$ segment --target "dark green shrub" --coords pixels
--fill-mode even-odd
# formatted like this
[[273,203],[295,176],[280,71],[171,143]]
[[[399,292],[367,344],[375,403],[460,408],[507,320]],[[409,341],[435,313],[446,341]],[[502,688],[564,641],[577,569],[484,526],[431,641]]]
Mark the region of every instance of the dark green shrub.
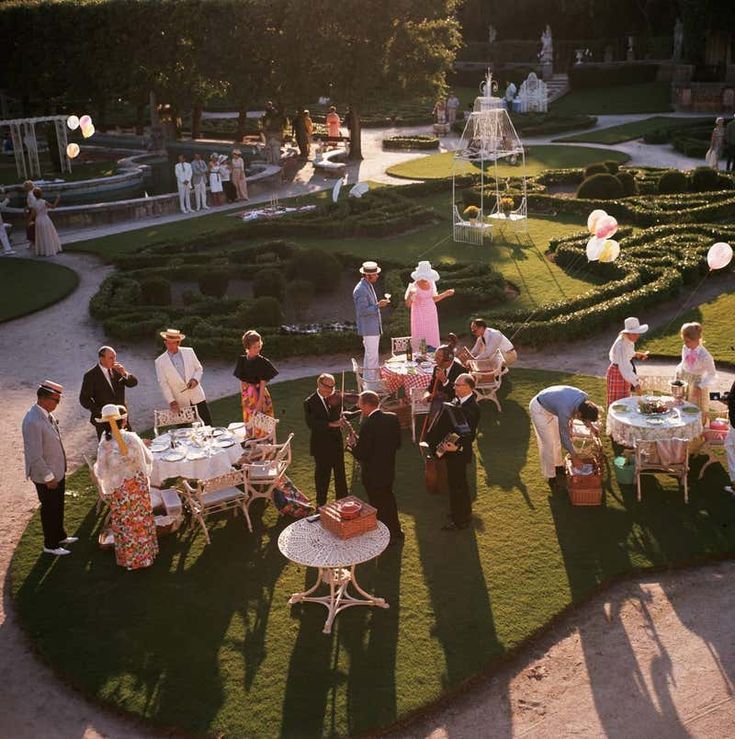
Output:
[[619,85],[628,85],[652,82],[656,80],[658,64],[629,63],[624,65],[616,64],[607,65],[599,64],[592,65],[572,66],[569,70],[569,82],[572,90],[587,88],[602,88]]
[[281,271],[270,268],[257,271],[253,279],[253,294],[256,298],[266,296],[270,296],[282,301],[285,294],[285,279]]
[[622,187],[624,196],[630,196],[638,194],[639,190],[635,177],[629,172],[624,171],[620,171],[615,175]]
[[227,291],[229,283],[229,273],[224,270],[213,270],[199,275],[198,283],[201,293],[206,296],[218,298],[222,298]]
[[604,163],[599,162],[597,163],[593,163],[584,168],[584,177],[588,178],[596,174],[608,174],[610,173],[607,167]]
[[300,311],[304,310],[310,306],[314,298],[315,290],[313,283],[307,280],[297,279],[288,284],[288,294],[295,308]]
[[266,264],[279,261],[278,255],[273,252],[269,251],[259,254],[255,255],[255,260],[254,260],[256,264]]
[[243,305],[238,312],[238,316],[242,321],[244,330],[245,329],[255,326],[277,326],[283,323],[284,317],[279,300],[271,296],[263,296],[257,298],[248,304]]
[[644,134],[643,139],[646,144],[657,145],[665,144],[670,142],[672,131],[668,128],[663,128],[650,131]]
[[687,177],[684,173],[678,170],[669,170],[662,175],[658,183],[658,190],[659,194],[674,194],[686,192],[688,184]]
[[169,315],[165,313],[136,311],[118,314],[103,321],[103,327],[106,334],[113,338],[123,340],[150,340],[157,337],[157,332],[165,330],[170,323]]
[[709,167],[697,167],[691,174],[691,190],[695,192],[703,192],[712,191],[720,189],[720,176],[716,171]]
[[609,173],[615,175],[619,172],[620,165],[618,162],[611,160],[607,160],[603,163]]
[[172,301],[171,289],[171,285],[169,281],[162,277],[154,276],[141,280],[142,303],[148,305],[170,305]]
[[297,279],[303,279],[312,282],[317,293],[325,293],[334,291],[339,285],[342,270],[342,266],[337,258],[332,254],[321,249],[307,249],[295,254],[287,266],[286,275],[290,280]]
[[587,178],[582,182],[577,191],[576,196],[579,199],[615,199],[623,196],[623,186],[617,177],[608,173],[599,173]]
[[417,135],[412,136],[396,136],[384,138],[382,144],[384,149],[389,150],[406,150],[410,149],[425,150],[439,149],[439,140],[437,136]]

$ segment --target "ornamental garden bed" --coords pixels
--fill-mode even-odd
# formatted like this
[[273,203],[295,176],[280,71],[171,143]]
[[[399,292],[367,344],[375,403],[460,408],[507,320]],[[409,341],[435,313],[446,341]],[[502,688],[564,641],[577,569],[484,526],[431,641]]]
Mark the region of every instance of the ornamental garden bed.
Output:
[[435,136],[425,135],[416,135],[412,136],[394,136],[383,139],[382,144],[384,149],[389,150],[408,150],[412,149],[419,150],[430,150],[439,148],[439,138]]

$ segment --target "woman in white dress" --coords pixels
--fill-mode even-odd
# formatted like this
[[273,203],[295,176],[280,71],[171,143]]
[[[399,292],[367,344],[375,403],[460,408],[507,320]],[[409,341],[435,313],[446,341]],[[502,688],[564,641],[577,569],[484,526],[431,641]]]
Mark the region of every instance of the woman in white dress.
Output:
[[713,357],[703,345],[702,340],[702,325],[696,322],[682,324],[680,335],[683,341],[682,354],[682,359],[676,369],[677,377],[688,383],[688,397],[691,402],[699,406],[704,414],[708,413],[709,405],[709,389],[716,381],[716,370]]
[[49,210],[55,208],[58,203],[59,198],[52,204],[47,203],[42,196],[42,192],[40,188],[36,188],[32,191],[35,198],[32,207],[34,215],[35,231],[35,239],[33,249],[34,253],[38,256],[52,256],[62,251],[62,246],[58,234],[49,214]]
[[224,204],[224,197],[220,166],[218,156],[215,152],[210,156],[209,169],[210,191],[211,191],[213,203],[216,206]]

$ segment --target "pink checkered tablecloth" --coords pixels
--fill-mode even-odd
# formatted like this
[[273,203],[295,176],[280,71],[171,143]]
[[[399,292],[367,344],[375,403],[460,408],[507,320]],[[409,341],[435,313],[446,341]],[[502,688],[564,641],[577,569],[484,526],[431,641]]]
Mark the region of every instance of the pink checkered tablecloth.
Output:
[[402,387],[407,396],[412,388],[427,389],[430,385],[433,367],[426,364],[419,366],[415,362],[401,361],[387,361],[380,369],[381,377],[390,393],[394,393]]

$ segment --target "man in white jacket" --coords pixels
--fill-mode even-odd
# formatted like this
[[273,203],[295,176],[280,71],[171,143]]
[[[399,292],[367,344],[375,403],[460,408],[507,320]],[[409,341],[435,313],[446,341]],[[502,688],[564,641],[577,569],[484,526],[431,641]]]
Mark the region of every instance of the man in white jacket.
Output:
[[172,412],[178,413],[182,407],[193,405],[197,407],[200,416],[204,423],[211,426],[212,422],[211,416],[201,384],[203,368],[192,348],[179,346],[186,336],[176,329],[168,329],[160,334],[166,344],[166,350],[155,361],[157,379],[164,397]]
[[181,213],[187,213],[191,212],[190,195],[192,176],[192,167],[186,160],[184,154],[178,156],[178,162],[175,166],[175,174],[177,182],[180,204]]

